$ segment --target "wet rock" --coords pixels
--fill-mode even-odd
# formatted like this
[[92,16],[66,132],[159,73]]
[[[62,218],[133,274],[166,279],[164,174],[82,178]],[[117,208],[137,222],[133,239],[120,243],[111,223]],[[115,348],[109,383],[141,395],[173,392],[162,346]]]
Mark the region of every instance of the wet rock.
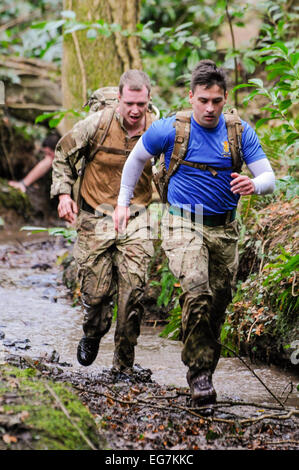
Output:
[[107,373],[108,377],[110,376],[112,382],[115,383],[119,382],[132,383],[152,383],[152,377],[151,379],[152,372],[150,369],[146,369],[142,368],[139,364],[135,364],[130,372],[125,371],[120,371],[112,367],[111,369],[104,369],[105,373]]
[[38,269],[44,271],[45,271],[51,268],[51,265],[50,265],[46,263],[38,263],[31,266],[31,269]]
[[57,292],[56,288],[52,287],[45,289],[42,296],[43,299],[48,299],[52,301],[50,302],[57,302]]
[[6,339],[3,341],[3,345],[6,347],[13,347],[16,349],[25,350],[30,349],[31,346],[29,345],[30,341],[27,337],[26,339],[22,340],[14,339]]
[[56,364],[62,367],[72,367],[72,364],[71,364],[67,362],[61,362],[59,353],[55,350],[54,350],[50,353],[46,353],[41,357],[38,358],[38,362],[46,362],[52,364]]
[[29,275],[20,283],[24,285],[25,286],[30,285],[34,286],[43,287],[51,287],[55,288],[56,284],[57,284],[55,275]]

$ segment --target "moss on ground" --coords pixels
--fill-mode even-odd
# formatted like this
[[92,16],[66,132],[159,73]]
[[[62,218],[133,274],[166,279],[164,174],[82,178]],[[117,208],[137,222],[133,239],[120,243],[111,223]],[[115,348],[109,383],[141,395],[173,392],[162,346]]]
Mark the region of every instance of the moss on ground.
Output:
[[25,218],[29,216],[32,211],[32,207],[28,195],[16,189],[9,186],[7,180],[0,178],[0,208],[11,209],[15,209],[16,213],[24,216]]
[[52,382],[41,376],[39,372],[33,368],[21,369],[5,364],[0,368],[0,450],[8,449],[17,450],[25,449],[46,450],[96,450],[100,448],[99,437],[93,417],[86,407],[79,400],[70,385]]

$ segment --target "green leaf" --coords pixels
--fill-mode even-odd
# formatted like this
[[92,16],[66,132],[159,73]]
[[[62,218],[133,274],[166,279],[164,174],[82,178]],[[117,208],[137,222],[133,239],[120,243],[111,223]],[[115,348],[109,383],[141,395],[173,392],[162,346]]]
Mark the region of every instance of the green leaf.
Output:
[[97,30],[96,30],[92,28],[88,30],[86,34],[86,37],[89,39],[96,39],[98,35]]
[[299,62],[299,52],[294,53],[290,54],[290,62],[292,66],[294,66],[298,64]]
[[20,231],[24,231],[39,232],[43,232],[48,231],[48,229],[43,227],[28,226],[24,226],[20,228]]
[[279,106],[280,111],[284,111],[289,108],[292,104],[292,102],[289,98],[288,100],[285,100],[280,103]]
[[243,60],[244,65],[248,73],[252,73],[254,72],[256,67],[256,63],[252,59],[248,57],[244,57]]
[[257,121],[256,124],[256,129],[257,129],[267,122],[271,119],[273,118],[271,117],[267,118],[263,118]]
[[44,29],[47,24],[47,22],[45,21],[41,22],[31,24],[31,29]]
[[44,113],[36,117],[38,118],[35,119],[35,123],[36,123],[42,122],[50,118],[55,116],[58,113],[56,112],[53,112],[49,113]]
[[233,93],[236,90],[243,88],[251,87],[255,86],[255,84],[247,83],[248,84],[244,84],[236,85],[232,90]]
[[278,49],[282,51],[287,57],[289,52],[289,51],[285,44],[282,42],[277,42],[275,43],[269,48],[274,49]]
[[175,29],[176,32],[180,31],[184,29],[189,28],[192,26],[193,26],[193,22],[189,22],[182,24]]
[[60,117],[54,119],[50,119],[49,124],[49,126],[51,129],[57,127],[59,123],[60,123],[64,116],[60,116]]
[[251,99],[255,97],[255,96],[259,94],[259,91],[257,90],[253,90],[248,96],[243,99],[243,104],[246,106]]
[[264,88],[264,85],[262,80],[257,78],[253,79],[249,79],[248,82],[253,84],[259,87],[260,88]]

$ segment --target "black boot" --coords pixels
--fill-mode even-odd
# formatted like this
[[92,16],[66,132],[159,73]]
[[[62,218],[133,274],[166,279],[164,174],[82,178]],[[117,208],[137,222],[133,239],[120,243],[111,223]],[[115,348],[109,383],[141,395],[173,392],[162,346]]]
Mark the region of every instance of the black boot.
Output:
[[191,394],[192,398],[192,404],[195,408],[196,406],[211,405],[216,402],[216,392],[213,385],[212,380],[212,376],[211,372],[207,371],[202,371],[196,374],[192,374],[188,370],[187,376],[187,380],[190,387]]
[[92,364],[96,358],[98,353],[100,340],[99,338],[92,338],[84,336],[85,337],[82,337],[78,345],[77,352],[77,359],[80,364],[86,366],[88,366]]

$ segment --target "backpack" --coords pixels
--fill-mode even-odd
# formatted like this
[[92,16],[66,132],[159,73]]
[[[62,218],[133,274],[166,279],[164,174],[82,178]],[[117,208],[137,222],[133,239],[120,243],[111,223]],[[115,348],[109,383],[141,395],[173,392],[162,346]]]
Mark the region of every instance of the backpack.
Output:
[[243,129],[240,117],[238,115],[236,109],[232,109],[223,113],[227,127],[228,139],[233,163],[231,167],[217,168],[204,164],[186,161],[184,159],[187,153],[191,124],[192,109],[188,110],[184,110],[176,112],[176,118],[174,124],[176,131],[173,151],[170,160],[169,166],[167,171],[165,164],[165,156],[163,153],[159,159],[158,168],[153,165],[153,180],[162,202],[166,204],[167,200],[168,185],[171,177],[176,171],[181,164],[187,165],[202,170],[209,170],[216,178],[218,171],[229,170],[240,172],[243,164],[243,155],[241,141]]

